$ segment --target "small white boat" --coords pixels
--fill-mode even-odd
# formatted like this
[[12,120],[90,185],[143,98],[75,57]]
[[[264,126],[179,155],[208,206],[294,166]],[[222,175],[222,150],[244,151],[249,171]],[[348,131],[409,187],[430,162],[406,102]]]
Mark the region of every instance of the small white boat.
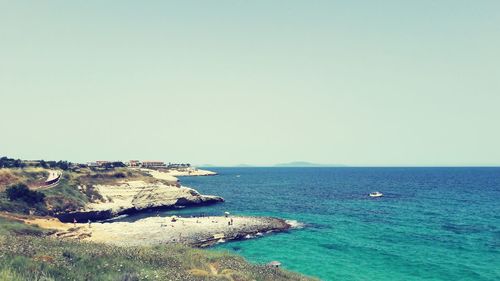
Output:
[[380,192],[376,191],[374,192],[372,192],[368,195],[371,197],[381,197],[384,195]]

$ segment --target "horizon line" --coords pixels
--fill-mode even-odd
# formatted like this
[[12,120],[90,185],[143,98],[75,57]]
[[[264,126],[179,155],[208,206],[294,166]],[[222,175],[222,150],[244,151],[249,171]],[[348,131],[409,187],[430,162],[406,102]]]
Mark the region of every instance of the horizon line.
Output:
[[221,168],[484,168],[500,168],[500,164],[490,165],[327,165],[295,166],[266,165],[220,165],[205,164],[201,165],[192,165],[198,167],[203,167],[210,168],[208,167]]

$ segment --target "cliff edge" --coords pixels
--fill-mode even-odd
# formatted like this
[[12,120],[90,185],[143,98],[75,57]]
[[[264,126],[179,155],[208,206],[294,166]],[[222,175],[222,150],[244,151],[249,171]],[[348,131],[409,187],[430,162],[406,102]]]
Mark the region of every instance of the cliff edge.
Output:
[[[109,219],[120,215],[129,214],[133,214],[142,211],[156,209],[174,209],[197,205],[204,205],[216,203],[225,201],[222,197],[206,195],[203,195],[191,188],[166,184],[159,182],[153,183],[149,183],[142,181],[125,181],[117,185],[94,185],[92,190],[100,195],[101,199],[87,204],[80,210],[59,214],[57,216],[62,222],[72,222],[75,220],[78,222],[83,222]],[[81,189],[86,189],[84,185]]]

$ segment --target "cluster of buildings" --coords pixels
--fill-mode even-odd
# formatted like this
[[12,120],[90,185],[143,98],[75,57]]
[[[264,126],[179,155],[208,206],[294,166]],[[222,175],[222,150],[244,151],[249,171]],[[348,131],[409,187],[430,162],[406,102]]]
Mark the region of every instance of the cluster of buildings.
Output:
[[146,160],[142,161],[138,160],[129,160],[128,162],[116,161],[104,161],[101,160],[93,162],[88,162],[86,166],[98,168],[121,167],[125,167],[148,168],[162,168],[180,170],[186,170],[191,168],[191,164],[187,163],[170,163],[166,164],[165,162],[161,161],[154,161]]
[[133,167],[153,168],[164,168],[168,166],[162,161],[143,161],[135,160],[131,160],[128,162],[128,166]]
[[76,170],[87,167],[96,168],[108,169],[122,167],[126,167],[149,168],[156,169],[160,168],[177,170],[181,171],[190,169],[191,165],[187,163],[169,163],[167,164],[163,161],[154,161],[146,160],[142,161],[138,160],[130,160],[125,162],[121,161],[114,161],[100,160],[83,164],[67,162],[68,161],[56,161],[34,160],[24,160],[5,157],[0,157],[0,168],[14,168],[33,167],[54,168],[58,168],[64,170]]
[[161,161],[149,161],[131,160],[127,162],[115,161],[106,161],[100,160],[98,161],[93,162],[89,162],[86,164],[90,167],[107,167],[111,165],[115,167],[126,167],[124,166],[132,167],[153,168],[167,168],[167,164],[165,162]]

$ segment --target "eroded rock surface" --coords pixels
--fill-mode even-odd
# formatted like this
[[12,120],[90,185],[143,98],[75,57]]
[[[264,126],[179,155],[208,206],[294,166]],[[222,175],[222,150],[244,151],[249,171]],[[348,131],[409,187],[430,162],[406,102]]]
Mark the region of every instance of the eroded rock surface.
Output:
[[88,239],[92,241],[122,245],[150,245],[168,243],[181,243],[199,247],[205,247],[232,240],[247,239],[261,236],[271,232],[277,232],[287,230],[293,226],[286,221],[281,219],[268,217],[250,217],[232,216],[228,217],[218,216],[213,217],[150,217],[130,222],[96,223],[90,228],[91,234]]
[[117,216],[125,214],[132,214],[140,211],[154,209],[172,209],[190,206],[211,204],[224,201],[223,198],[216,196],[202,195],[195,190],[187,187],[180,187],[173,185],[169,185],[162,183],[148,183],[141,181],[130,181],[115,185],[95,185],[94,189],[102,196],[102,200],[92,203],[87,204],[84,209],[78,211],[57,215],[60,220],[66,222],[73,222],[74,219],[78,222],[83,222],[108,219]]

